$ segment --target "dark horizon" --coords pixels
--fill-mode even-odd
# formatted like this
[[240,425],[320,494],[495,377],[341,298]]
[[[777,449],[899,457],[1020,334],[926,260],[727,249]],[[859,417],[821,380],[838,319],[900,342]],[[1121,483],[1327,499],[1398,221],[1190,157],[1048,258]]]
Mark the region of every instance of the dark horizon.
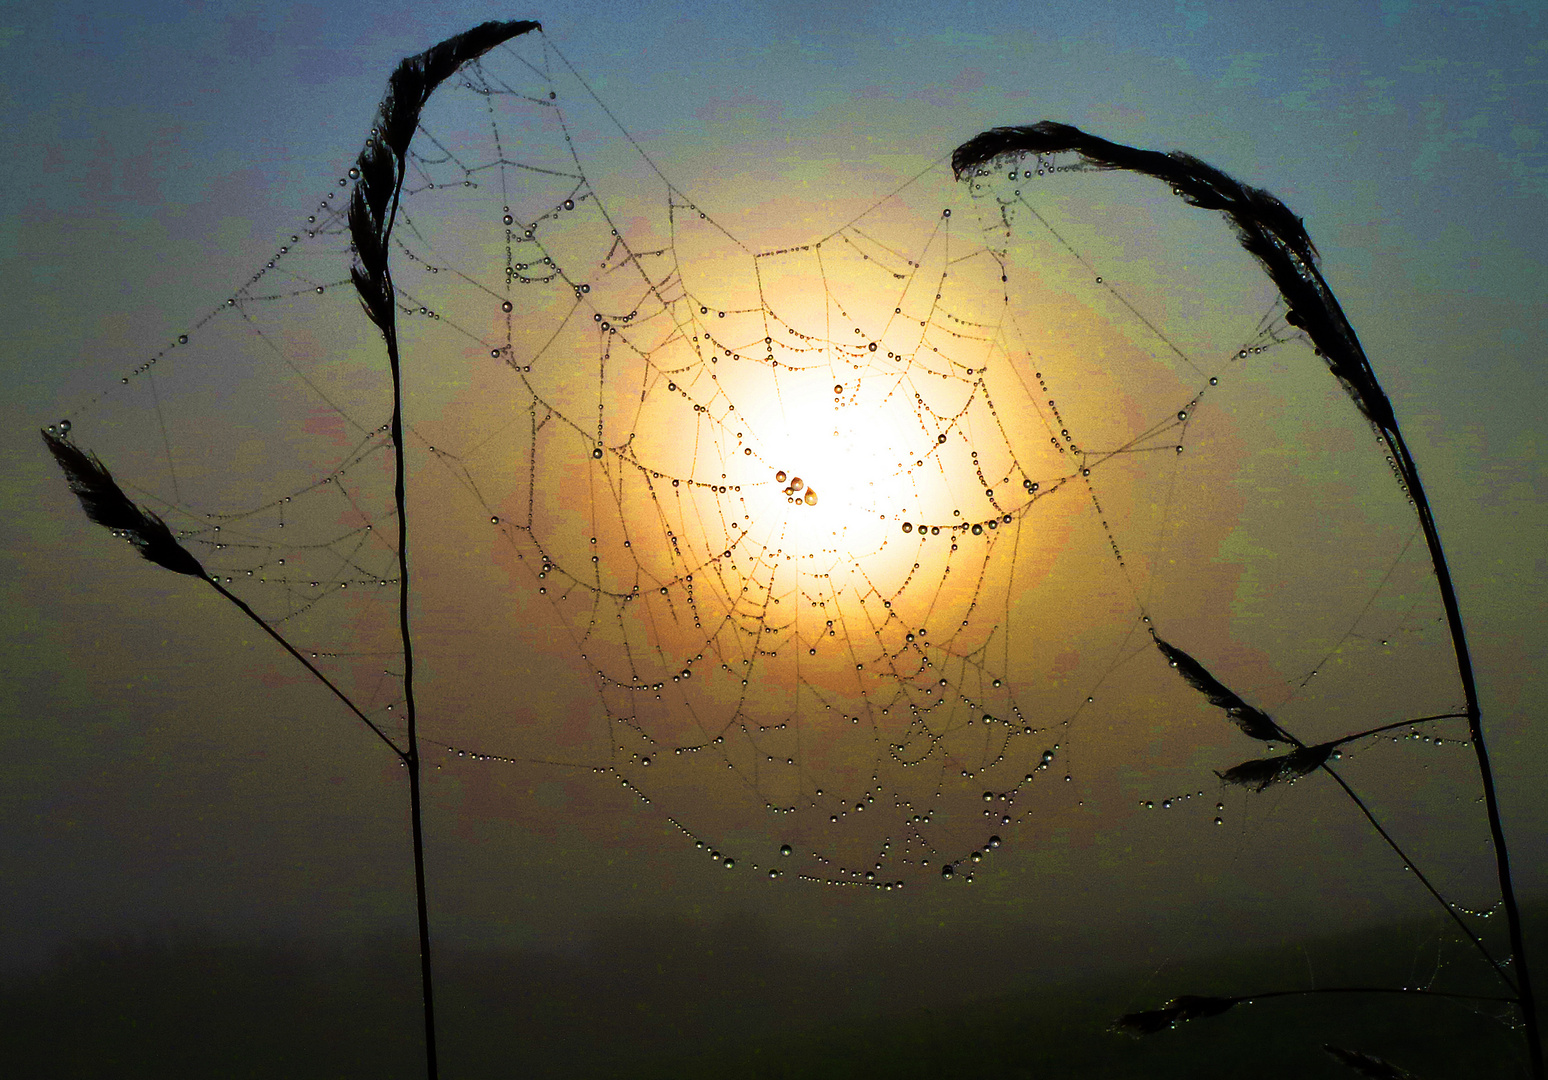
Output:
[[[1318,937],[1173,963],[1052,974],[1039,962],[1017,973],[1014,948],[984,949],[976,935],[962,933],[930,942],[935,963],[878,942],[830,957],[799,950],[754,916],[733,913],[712,924],[672,918],[620,921],[577,950],[483,950],[440,945],[437,956],[445,1073],[456,1076],[604,1077],[936,1076],[949,1067],[1006,1076],[1199,1077],[1237,1077],[1244,1055],[1265,1078],[1350,1075],[1320,1048],[1329,1043],[1380,1055],[1423,1076],[1473,1075],[1519,1063],[1517,1044],[1489,1009],[1440,998],[1318,995],[1267,1002],[1142,1038],[1113,1029],[1120,1013],[1158,1006],[1175,992],[1231,994],[1410,979],[1446,965],[1456,946],[1412,953],[1414,940],[1436,940],[1445,927],[1432,920]],[[423,1075],[412,929],[351,939],[308,940],[269,935],[209,935],[166,927],[139,935],[74,942],[46,969],[0,978],[0,1001],[14,1019],[0,1041],[5,1060],[39,1078],[241,1075],[336,1076],[342,1071],[387,1077]],[[1527,905],[1534,941],[1548,936],[1548,899]]]

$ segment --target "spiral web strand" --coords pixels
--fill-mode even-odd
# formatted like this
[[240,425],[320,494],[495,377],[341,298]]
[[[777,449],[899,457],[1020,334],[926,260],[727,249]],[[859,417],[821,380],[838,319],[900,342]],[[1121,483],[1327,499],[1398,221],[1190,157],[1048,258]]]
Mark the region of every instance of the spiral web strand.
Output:
[[[725,866],[838,885],[893,889],[921,879],[971,880],[974,866],[1013,840],[1034,844],[1077,820],[1083,802],[1132,797],[1113,775],[1128,760],[1173,766],[1234,736],[1165,666],[1150,633],[1164,634],[1303,731],[1333,736],[1388,721],[1458,712],[1437,601],[1406,498],[1377,437],[1320,363],[1277,292],[1220,221],[1149,180],[1084,168],[1073,155],[1023,156],[955,181],[943,156],[891,177],[885,197],[821,203],[835,227],[816,230],[780,178],[764,179],[755,215],[670,180],[546,40],[533,34],[464,67],[430,99],[414,139],[389,251],[406,383],[416,647],[428,666],[419,728],[429,756],[473,786],[479,770],[520,767],[559,776],[576,808],[599,783],[621,787]],[[308,653],[389,733],[402,710],[389,387],[380,342],[351,288],[346,175],[266,265],[229,299],[75,413],[76,430],[235,592]],[[1194,769],[1176,793],[1140,792],[1147,805],[1199,804],[1205,822],[1220,822]],[[1352,763],[1394,733],[1344,748]],[[1244,752],[1235,742],[1211,758],[1232,765]]]

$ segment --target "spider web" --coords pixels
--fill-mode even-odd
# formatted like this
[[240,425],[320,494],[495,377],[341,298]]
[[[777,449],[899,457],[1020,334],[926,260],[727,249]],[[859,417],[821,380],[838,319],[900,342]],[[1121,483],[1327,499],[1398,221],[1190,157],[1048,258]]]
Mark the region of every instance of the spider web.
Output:
[[[1191,207],[1154,179],[1087,167],[1076,154],[1019,155],[957,181],[948,154],[838,163],[829,193],[816,166],[693,185],[672,180],[540,33],[469,62],[431,96],[414,137],[389,249],[405,378],[412,622],[424,674],[419,732],[428,757],[472,786],[498,768],[547,772],[582,809],[600,786],[622,788],[725,867],[837,885],[893,889],[921,880],[966,879],[1004,843],[1036,844],[1079,823],[1084,802],[1134,798],[1136,768],[1189,777],[1177,791],[1139,790],[1147,806],[1198,805],[1202,824],[1223,820],[1204,779],[1249,754],[1234,731],[1166,666],[1151,632],[1177,644],[1308,741],[1412,717],[1458,712],[1461,697],[1430,566],[1384,442],[1328,372],[1277,290],[1218,215]],[[351,169],[249,282],[74,413],[75,433],[218,574],[403,743],[390,383],[380,340],[349,280]],[[1438,765],[1466,779],[1465,756]],[[1411,795],[1416,821],[1434,807]],[[1377,738],[1344,747],[1359,759]]]

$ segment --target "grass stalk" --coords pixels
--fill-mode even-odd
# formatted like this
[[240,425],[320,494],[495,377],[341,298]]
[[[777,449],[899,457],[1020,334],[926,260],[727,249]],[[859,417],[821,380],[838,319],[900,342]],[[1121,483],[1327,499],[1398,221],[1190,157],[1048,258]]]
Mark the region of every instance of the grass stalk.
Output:
[[1412,496],[1431,556],[1445,611],[1464,692],[1469,733],[1478,766],[1495,857],[1496,871],[1515,969],[1516,982],[1528,1048],[1528,1057],[1534,1080],[1542,1080],[1546,1076],[1537,1010],[1527,963],[1519,909],[1513,885],[1508,848],[1500,814],[1491,763],[1486,748],[1476,683],[1460,609],[1439,534],[1420,477],[1395,418],[1389,431],[1383,430]]
[[407,746],[398,745],[341,690],[246,602],[228,590],[188,552],[158,516],[131,501],[97,457],[74,446],[66,423],[43,430],[43,439],[91,521],[108,528],[135,547],[144,558],[174,572],[203,579],[277,641],[395,753],[408,770],[427,1077],[439,1080],[424,850],[422,792],[410,609],[411,589],[408,555],[402,376],[396,321],[396,294],[388,263],[389,240],[406,174],[406,155],[423,107],[436,87],[460,68],[506,40],[542,28],[536,22],[487,22],[403,60],[392,73],[371,137],[358,159],[359,178],[350,197],[349,228],[354,263],[350,274],[366,314],[383,334],[392,382],[393,400],[390,430],[395,452],[394,499],[398,522],[399,634],[403,656]]
[[[1329,368],[1390,448],[1406,491],[1413,501],[1430,555],[1451,638],[1494,849],[1497,882],[1506,918],[1515,977],[1516,1004],[1522,1019],[1532,1080],[1546,1080],[1539,1023],[1492,769],[1485,742],[1475,677],[1456,593],[1431,507],[1393,410],[1353,330],[1317,267],[1318,254],[1300,219],[1270,192],[1246,186],[1214,167],[1182,152],[1162,153],[1109,142],[1068,125],[1045,121],[1031,126],[998,128],[984,132],[958,147],[951,162],[957,176],[971,175],[998,157],[1075,152],[1089,168],[1132,172],[1162,181],[1191,206],[1219,211],[1236,231],[1241,245],[1257,259],[1288,305],[1286,322],[1304,330]],[[1395,851],[1396,844],[1343,780],[1329,771]],[[1422,882],[1455,919],[1457,914],[1421,875]],[[1238,709],[1227,713],[1251,735]],[[1188,678],[1214,700],[1211,687]],[[1490,961],[1503,978],[1500,964]]]
[[[418,750],[416,700],[414,690],[414,669],[410,620],[410,578],[408,564],[406,494],[406,466],[404,449],[401,367],[395,323],[384,330],[393,384],[393,406],[391,429],[395,458],[394,495],[398,520],[399,616],[401,647],[403,652],[405,709],[407,722],[407,747],[402,757],[409,773],[412,832],[427,1068],[428,1080],[438,1080],[432,969],[423,840],[420,756]],[[394,216],[399,195],[394,191]],[[400,170],[398,187],[401,191],[402,174]],[[387,286],[391,290],[390,273]]]
[[398,522],[399,628],[404,664],[404,689],[408,744],[402,759],[408,768],[427,1071],[429,1080],[438,1078],[432,967],[423,839],[422,793],[410,610],[411,586],[408,557],[405,441],[401,360],[396,320],[397,296],[387,255],[407,170],[407,153],[423,108],[436,87],[460,67],[510,38],[541,28],[536,22],[487,22],[401,61],[390,77],[372,135],[357,161],[359,177],[351,194],[349,225],[355,261],[350,273],[365,312],[383,335],[391,374],[393,398],[390,432],[394,450],[394,496]]

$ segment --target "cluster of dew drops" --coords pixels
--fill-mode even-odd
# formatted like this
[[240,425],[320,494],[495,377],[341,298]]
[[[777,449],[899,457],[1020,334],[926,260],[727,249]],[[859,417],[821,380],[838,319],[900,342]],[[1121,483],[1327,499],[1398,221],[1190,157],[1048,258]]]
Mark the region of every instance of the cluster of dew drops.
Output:
[[803,503],[809,506],[815,506],[819,500],[815,489],[807,486],[800,476],[788,476],[785,470],[778,470],[775,474],[775,482],[785,485],[782,492],[790,503]]
[[[1168,810],[1182,807],[1184,803],[1189,802],[1195,798],[1203,799],[1205,794],[1202,790],[1195,792],[1186,792],[1180,795],[1162,799],[1159,803],[1159,809]],[[1215,806],[1216,816],[1213,823],[1217,826],[1223,826],[1225,822],[1222,815],[1225,810],[1225,802],[1217,802]],[[1140,799],[1138,805],[1145,809],[1154,810],[1158,805],[1155,799]]]

